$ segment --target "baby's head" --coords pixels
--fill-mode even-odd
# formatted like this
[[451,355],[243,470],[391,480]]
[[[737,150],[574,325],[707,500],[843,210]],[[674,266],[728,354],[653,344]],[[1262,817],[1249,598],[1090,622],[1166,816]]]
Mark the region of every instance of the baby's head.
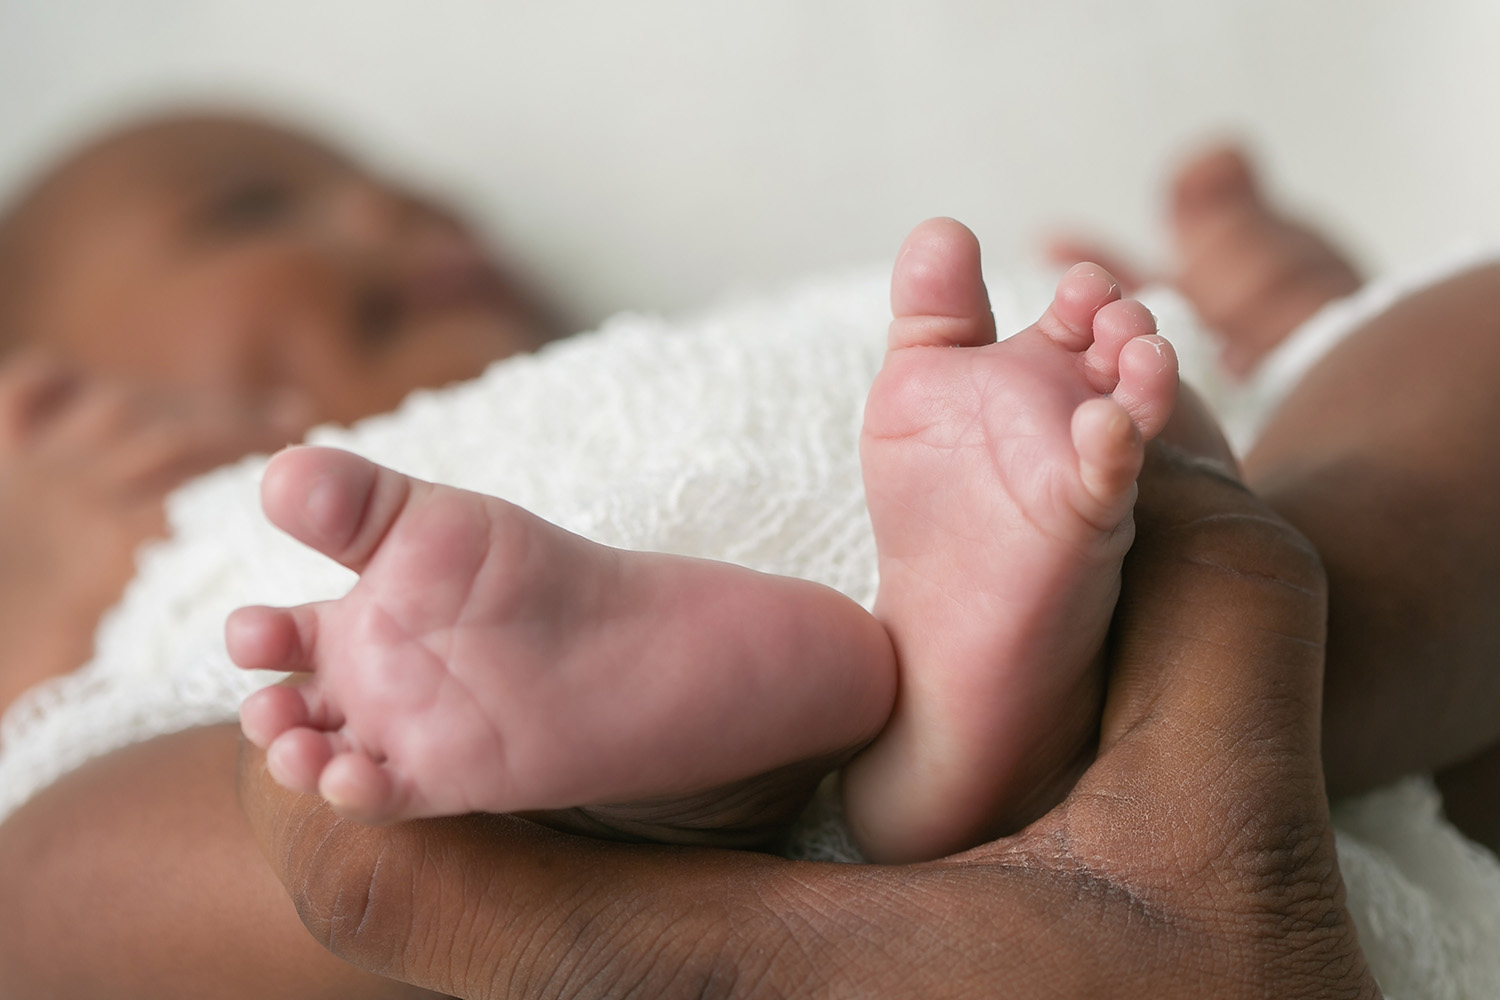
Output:
[[537,347],[556,332],[516,282],[496,265],[458,219],[428,200],[388,183],[315,139],[249,118],[194,115],[153,121],[94,143],[48,174],[0,222],[0,357],[30,345],[92,374],[130,379],[168,391],[217,393],[253,406],[294,406],[310,420],[345,422],[390,408],[412,389],[473,377],[495,359]]

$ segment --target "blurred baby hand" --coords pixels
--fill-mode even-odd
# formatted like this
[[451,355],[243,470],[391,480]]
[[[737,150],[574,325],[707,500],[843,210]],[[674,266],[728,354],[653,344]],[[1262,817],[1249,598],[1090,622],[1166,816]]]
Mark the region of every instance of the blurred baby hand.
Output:
[[0,709],[37,680],[72,669],[89,658],[97,619],[117,599],[134,571],[134,553],[141,542],[164,531],[163,499],[184,480],[252,452],[273,450],[299,437],[303,429],[291,407],[280,413],[253,412],[213,398],[189,398],[144,386],[93,378],[38,355],[15,356],[0,366],[0,636]]

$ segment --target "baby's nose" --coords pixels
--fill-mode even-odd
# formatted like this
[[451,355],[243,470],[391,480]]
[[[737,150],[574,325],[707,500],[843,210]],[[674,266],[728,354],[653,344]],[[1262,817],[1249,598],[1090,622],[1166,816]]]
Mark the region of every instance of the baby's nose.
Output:
[[327,222],[335,239],[351,247],[363,250],[384,250],[399,240],[408,227],[413,208],[409,198],[372,178],[354,177],[343,183],[331,199],[327,213]]

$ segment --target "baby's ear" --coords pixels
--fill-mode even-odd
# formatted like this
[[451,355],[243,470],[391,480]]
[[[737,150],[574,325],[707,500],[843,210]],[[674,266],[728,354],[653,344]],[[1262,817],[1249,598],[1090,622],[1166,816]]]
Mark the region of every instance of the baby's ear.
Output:
[[9,350],[0,347],[0,456],[12,454],[24,447],[53,414],[57,412],[77,386],[78,381],[74,373],[61,363],[33,349]]

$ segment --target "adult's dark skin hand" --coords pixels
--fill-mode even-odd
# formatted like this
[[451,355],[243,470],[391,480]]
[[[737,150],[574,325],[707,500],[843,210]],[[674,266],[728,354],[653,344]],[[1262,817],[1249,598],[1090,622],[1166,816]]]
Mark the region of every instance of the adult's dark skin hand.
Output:
[[1193,997],[1377,997],[1345,906],[1318,757],[1326,582],[1315,553],[1297,533],[1237,484],[1192,460],[1156,450],[1141,481],[1137,543],[1126,565],[1098,758],[1064,802],[1024,832],[943,861],[906,867],[801,864],[755,853],[609,843],[558,833],[512,817],[463,817],[374,829],[343,822],[317,800],[282,791],[249,748],[241,761],[241,799],[270,862],[316,939],[356,966],[462,997]]

